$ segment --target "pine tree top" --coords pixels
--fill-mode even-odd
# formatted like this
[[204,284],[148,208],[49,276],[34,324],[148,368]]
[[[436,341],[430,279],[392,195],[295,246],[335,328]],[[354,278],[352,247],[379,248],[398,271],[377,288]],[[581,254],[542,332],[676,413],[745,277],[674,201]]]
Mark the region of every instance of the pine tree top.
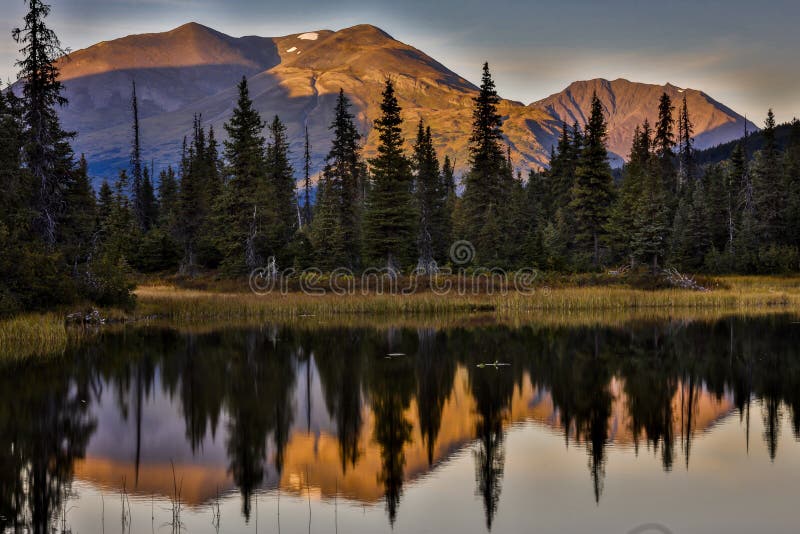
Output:
[[382,96],[381,111],[381,117],[374,124],[379,136],[378,157],[369,162],[381,170],[384,163],[391,165],[404,158],[403,146],[401,109],[397,100],[392,80],[387,78]]
[[483,67],[482,81],[478,95],[474,98],[473,127],[470,139],[470,152],[473,164],[485,160],[491,160],[496,157],[502,157],[502,152],[499,143],[503,136],[502,127],[502,118],[497,109],[500,99],[496,90],[487,61]]
[[674,107],[668,94],[664,92],[660,99],[658,109],[659,115],[656,127],[655,135],[653,142],[656,152],[659,157],[671,157],[673,154],[673,149],[675,145],[674,128],[675,121],[673,117]]

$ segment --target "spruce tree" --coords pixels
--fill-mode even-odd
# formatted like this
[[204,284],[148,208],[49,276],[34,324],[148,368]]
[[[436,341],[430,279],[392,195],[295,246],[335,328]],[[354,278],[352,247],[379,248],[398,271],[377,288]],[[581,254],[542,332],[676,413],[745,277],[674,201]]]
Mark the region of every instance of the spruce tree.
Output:
[[202,213],[202,197],[203,191],[201,178],[194,165],[196,160],[194,146],[190,146],[185,155],[181,168],[179,180],[179,191],[177,207],[177,222],[176,227],[178,240],[181,245],[183,253],[180,268],[182,274],[194,275],[199,267],[198,256],[199,242],[203,220]]
[[573,210],[578,229],[578,237],[583,250],[591,256],[593,266],[597,269],[600,265],[600,245],[609,216],[611,203],[614,197],[614,186],[605,143],[606,137],[606,124],[600,100],[595,93],[592,98],[591,110],[584,137],[584,144],[572,191],[571,209]]
[[193,172],[197,173],[200,192],[197,208],[200,221],[200,230],[197,245],[198,259],[199,263],[208,268],[217,268],[222,260],[222,255],[217,246],[221,231],[215,216],[217,205],[221,199],[223,191],[223,165],[219,153],[219,147],[213,126],[209,126],[207,135],[205,132],[198,117],[194,139],[195,151],[195,160],[191,166]]
[[158,225],[172,234],[175,230],[175,226],[177,218],[178,200],[178,184],[175,172],[171,165],[165,170],[161,171],[159,178],[158,193],[159,216]]
[[679,161],[678,184],[680,187],[690,182],[695,178],[694,165],[694,140],[692,136],[694,131],[692,123],[689,116],[686,94],[684,93],[678,121],[679,129],[679,138],[678,142],[679,154]]
[[369,265],[384,266],[393,271],[407,266],[414,260],[417,214],[412,193],[413,179],[411,163],[405,154],[403,147],[401,110],[395,94],[393,82],[387,78],[382,96],[381,117],[374,123],[378,134],[377,157],[370,160],[371,184],[366,204],[363,231],[365,261]]
[[720,164],[711,164],[705,171],[702,181],[708,205],[709,227],[710,238],[712,247],[718,252],[722,252],[726,250],[729,240],[729,216],[734,214],[729,213],[729,190],[728,175]]
[[23,148],[24,164],[35,185],[34,209],[36,214],[34,225],[39,235],[50,248],[55,247],[57,235],[57,224],[63,210],[63,199],[70,182],[74,165],[72,151],[69,141],[75,134],[62,130],[56,108],[68,102],[62,94],[63,88],[55,62],[63,53],[59,40],[54,31],[46,26],[45,19],[50,14],[50,6],[41,0],[28,0],[28,11],[24,18],[24,26],[13,30],[13,38],[21,47],[22,59],[15,63],[19,68],[18,78],[23,80],[22,102],[25,144]]
[[264,125],[250,98],[247,80],[243,77],[238,86],[238,100],[230,120],[224,125],[229,138],[224,143],[228,178],[218,209],[218,219],[221,226],[217,246],[223,256],[222,270],[229,275],[240,275],[259,266],[265,260],[259,255],[258,242],[263,224],[264,206],[259,206],[257,201],[259,188],[266,184],[264,158],[264,139],[262,132]]
[[727,215],[726,219],[728,236],[726,250],[731,257],[735,252],[737,234],[743,214],[752,211],[753,207],[752,198],[752,185],[750,180],[743,141],[736,144],[730,158],[725,164],[727,187]]
[[366,167],[361,156],[360,136],[354,123],[354,118],[349,109],[351,104],[340,88],[335,111],[334,120],[330,127],[333,132],[333,140],[320,181],[319,192],[320,197],[315,212],[315,221],[319,213],[324,217],[320,224],[315,224],[312,230],[312,241],[316,251],[317,261],[320,265],[356,269],[360,267],[361,220],[363,209],[363,192],[366,180]]
[[465,186],[461,205],[464,237],[474,243],[479,258],[485,260],[495,260],[503,235],[489,236],[483,229],[487,222],[489,205],[494,205],[492,214],[496,222],[504,217],[495,206],[504,207],[508,205],[511,181],[506,180],[506,162],[501,143],[503,137],[501,116],[498,111],[500,101],[487,62],[483,67],[482,80],[479,93],[474,99],[472,130],[470,138],[470,168],[465,177]]
[[582,142],[579,126],[575,124],[574,128],[569,127],[563,121],[561,134],[556,148],[552,152],[549,169],[547,175],[550,185],[550,197],[547,203],[548,210],[547,217],[551,219],[557,209],[567,207],[571,199],[571,193]]
[[658,274],[659,266],[659,260],[665,258],[670,230],[669,211],[666,201],[667,196],[660,176],[653,170],[649,160],[641,171],[638,197],[632,207],[633,214],[631,229],[631,251],[634,258],[651,265],[653,275]]
[[142,183],[139,195],[139,209],[141,210],[139,224],[142,231],[146,232],[153,228],[158,223],[158,205],[150,169],[145,168],[142,174]]
[[276,256],[279,261],[289,262],[287,255],[287,247],[301,223],[296,199],[294,171],[289,160],[289,144],[285,126],[276,115],[268,126],[269,137],[266,152],[266,159],[267,183],[269,187],[270,195],[269,201],[271,206],[265,208],[271,211],[271,223],[268,227],[269,238],[268,251],[269,255]]
[[784,179],[787,198],[786,207],[786,213],[784,220],[787,231],[787,243],[795,247],[800,247],[800,120],[794,119],[791,124],[791,131],[789,141],[784,158]]
[[96,225],[99,229],[103,222],[107,220],[110,215],[113,208],[114,197],[114,193],[108,181],[104,179],[102,182],[97,194],[96,211]]
[[622,180],[614,203],[613,203],[607,228],[610,235],[610,240],[615,256],[630,261],[632,265],[634,258],[638,255],[634,249],[636,208],[638,203],[642,202],[644,176],[651,171],[651,153],[650,149],[651,135],[649,123],[646,119],[641,127],[637,125],[634,131],[631,151],[628,162],[623,168]]
[[413,160],[415,171],[415,189],[419,218],[417,244],[420,267],[425,268],[430,265],[432,260],[441,263],[445,261],[449,247],[450,217],[448,210],[449,178],[440,172],[439,163],[433,143],[431,129],[420,120],[416,142],[414,148]]
[[706,197],[702,182],[696,181],[688,183],[681,196],[678,211],[675,218],[672,237],[670,259],[676,267],[683,269],[697,270],[703,266],[705,257],[711,247],[711,242]]
[[755,213],[758,221],[757,225],[758,233],[763,241],[781,243],[785,242],[785,226],[783,218],[785,211],[785,199],[786,192],[784,188],[781,160],[775,137],[775,119],[771,108],[767,116],[762,134],[764,141],[764,148],[756,155],[752,182],[753,188],[753,198]]
[[666,93],[663,93],[660,99],[658,109],[658,118],[655,128],[653,143],[654,152],[657,158],[658,166],[658,170],[667,191],[673,196],[678,192],[677,181],[675,170],[675,156],[674,152],[675,144],[674,129],[675,121],[673,117],[674,107],[670,98]]
[[312,227],[311,238],[316,268],[328,272],[343,266],[348,265],[351,260],[350,250],[346,250],[344,230],[341,219],[341,193],[336,183],[332,180],[323,178],[318,187]]
[[0,185],[0,205],[5,206],[0,212],[0,224],[4,225],[7,231],[15,227],[28,227],[31,215],[30,208],[33,193],[30,178],[22,168],[22,151],[24,143],[24,128],[21,103],[12,91],[0,89]]
[[513,268],[532,265],[533,260],[528,247],[530,245],[529,238],[537,228],[536,220],[538,216],[537,207],[530,205],[530,201],[522,175],[518,172],[512,186],[510,204],[507,211],[509,219],[507,227],[506,245],[507,249],[505,255],[508,267]]
[[122,170],[113,188],[113,193],[110,203],[106,206],[105,192],[101,191],[99,212],[105,216],[100,222],[100,228],[101,246],[100,253],[108,264],[115,264],[122,263],[129,264],[136,254],[136,248],[140,236],[128,193],[129,183],[129,177],[126,171]]
[[141,144],[138,104],[135,81],[132,81],[131,105],[132,119],[132,134],[130,161],[132,182],[131,187],[131,195],[133,210],[140,230],[147,231],[149,224],[146,218],[143,193],[144,171],[141,156]]
[[441,175],[441,181],[445,192],[446,200],[445,206],[447,231],[446,229],[445,241],[448,245],[452,241],[452,237],[454,224],[454,216],[458,200],[454,165],[449,156],[446,155],[442,164]]
[[88,163],[82,154],[70,184],[65,193],[65,207],[64,218],[60,225],[59,240],[63,244],[68,264],[72,266],[74,273],[78,274],[78,265],[87,262],[91,254],[96,228],[96,205],[94,193],[88,172]]

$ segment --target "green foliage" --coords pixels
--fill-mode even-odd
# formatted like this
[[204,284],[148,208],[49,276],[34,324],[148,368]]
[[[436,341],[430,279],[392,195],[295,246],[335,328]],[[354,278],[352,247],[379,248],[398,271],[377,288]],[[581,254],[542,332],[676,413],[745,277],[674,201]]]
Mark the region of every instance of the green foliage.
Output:
[[84,263],[91,255],[94,247],[97,227],[96,203],[94,194],[88,174],[88,164],[82,155],[79,164],[73,175],[73,179],[65,193],[65,206],[63,218],[59,225],[60,240],[67,263],[77,270],[78,264]]
[[3,275],[0,281],[0,316],[26,311],[42,310],[60,305],[74,302],[78,296],[77,288],[72,277],[67,274],[64,259],[61,253],[52,251],[46,244],[39,240],[31,237],[27,229],[21,232],[17,229],[9,228],[0,222],[0,249],[4,250],[0,257],[0,271]]
[[643,192],[643,182],[650,170],[651,158],[650,144],[652,139],[649,124],[646,120],[641,128],[637,125],[634,131],[632,147],[628,163],[624,166],[622,178],[615,201],[611,208],[606,228],[609,234],[609,242],[616,257],[632,260],[635,255],[633,248],[636,209],[640,204],[644,205],[640,198]]
[[[488,265],[491,261],[504,260],[506,234],[504,232],[509,222],[507,210],[510,204],[513,181],[513,172],[506,158],[501,144],[503,139],[502,120],[497,108],[500,101],[488,65],[484,64],[480,90],[474,101],[472,128],[470,139],[470,168],[464,179],[464,193],[460,205],[462,225],[459,229],[462,235],[454,237],[466,238],[474,243],[478,260]],[[499,234],[491,234],[484,229],[489,221],[499,230]]]
[[671,262],[680,268],[695,271],[701,268],[704,262],[704,256],[711,247],[711,238],[709,230],[709,219],[705,194],[702,182],[692,182],[685,189],[674,221],[670,258]]
[[592,99],[591,111],[584,138],[584,144],[572,189],[572,196],[570,207],[573,211],[577,225],[579,250],[592,258],[592,264],[596,269],[600,264],[600,241],[606,232],[605,228],[610,215],[610,207],[615,194],[614,184],[605,143],[606,135],[606,125],[600,101],[595,94]]
[[[330,128],[334,135],[319,185],[318,200],[314,216],[314,221],[311,238],[314,245],[316,258],[319,268],[341,267],[356,268],[360,265],[361,229],[365,185],[367,180],[366,166],[361,156],[360,137],[354,123],[354,118],[349,109],[351,104],[341,89],[335,111],[335,116]],[[319,217],[323,218],[319,221],[315,220]]]
[[135,297],[132,292],[136,285],[132,280],[132,271],[124,257],[114,257],[113,252],[101,253],[99,257],[91,263],[90,269],[81,280],[82,292],[93,302],[101,306],[116,307],[124,309],[132,309],[135,304]]
[[764,148],[757,154],[753,164],[752,179],[754,207],[758,222],[757,229],[762,239],[769,241],[786,242],[784,215],[786,209],[785,204],[786,194],[781,165],[781,160],[775,140],[775,121],[773,113],[770,108],[762,133],[765,141]]
[[16,64],[19,68],[18,77],[24,81],[22,88],[22,159],[36,186],[33,199],[34,218],[33,228],[49,247],[55,247],[58,236],[57,224],[64,207],[64,193],[69,186],[74,165],[72,149],[69,143],[74,134],[63,130],[58,117],[57,108],[66,104],[66,99],[62,94],[63,87],[58,77],[59,72],[56,62],[63,52],[58,38],[53,30],[48,28],[44,19],[50,14],[50,6],[41,0],[28,0],[28,11],[24,18],[24,26],[13,30],[12,34],[23,56]]
[[674,107],[669,96],[664,92],[660,99],[658,107],[658,119],[655,126],[655,134],[653,140],[653,148],[658,164],[658,171],[667,191],[673,195],[677,194],[678,188],[677,174],[675,170],[675,158],[674,149],[676,145],[674,133],[675,121],[673,115]]
[[229,138],[224,143],[228,177],[217,208],[218,233],[216,244],[222,255],[221,269],[228,275],[241,275],[260,265],[264,260],[259,254],[257,246],[266,213],[259,201],[267,198],[264,156],[265,139],[261,135],[264,125],[250,98],[247,80],[243,77],[238,87],[239,94],[237,104],[230,121],[224,125]]
[[415,250],[417,213],[412,192],[413,182],[412,165],[403,148],[401,109],[397,101],[392,80],[387,78],[381,105],[382,116],[374,123],[379,139],[378,156],[370,161],[371,179],[364,216],[363,233],[364,259],[367,266],[385,266],[391,269],[402,269],[413,263]]
[[296,199],[294,171],[289,160],[289,144],[285,126],[276,115],[268,126],[269,140],[267,145],[265,163],[267,172],[266,183],[270,196],[265,209],[271,210],[269,223],[266,229],[268,245],[264,254],[277,257],[279,264],[291,263],[292,259],[286,248],[300,226],[300,214]]
[[665,258],[667,247],[667,242],[669,235],[669,212],[666,203],[667,196],[662,180],[652,168],[652,163],[648,160],[641,176],[642,181],[639,195],[633,205],[633,216],[631,230],[631,254],[636,260],[652,264],[653,274],[657,274],[660,259]]
[[433,143],[431,129],[420,120],[416,142],[414,146],[413,162],[416,173],[415,182],[416,201],[419,211],[419,219],[417,243],[418,254],[421,261],[428,265],[431,259],[442,265],[446,261],[450,244],[451,222],[452,209],[448,203],[452,201],[451,195],[455,195],[455,184],[449,159],[445,159],[445,168],[440,172],[438,158]]

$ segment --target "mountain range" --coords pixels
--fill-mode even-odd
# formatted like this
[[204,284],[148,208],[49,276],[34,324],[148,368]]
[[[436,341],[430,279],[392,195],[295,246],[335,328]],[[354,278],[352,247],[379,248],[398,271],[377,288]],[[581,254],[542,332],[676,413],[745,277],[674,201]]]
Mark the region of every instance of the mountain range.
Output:
[[[219,137],[224,137],[223,125],[230,116],[237,98],[236,85],[243,76],[248,78],[251,97],[265,121],[277,114],[287,124],[293,155],[300,160],[304,127],[308,127],[312,148],[312,170],[320,171],[331,140],[329,128],[337,95],[341,87],[352,101],[358,127],[365,136],[365,156],[374,155],[377,140],[371,124],[378,117],[381,94],[386,77],[392,77],[404,113],[406,139],[413,140],[420,117],[432,127],[440,156],[448,155],[456,161],[457,170],[463,170],[467,162],[472,103],[478,87],[419,50],[396,40],[376,26],[360,25],[336,31],[322,30],[277,37],[232,37],[194,22],[167,32],[135,35],[100,43],[72,53],[58,61],[69,104],[60,112],[65,128],[79,132],[74,144],[77,153],[86,153],[93,176],[111,177],[128,165],[131,130],[131,83],[136,82],[140,113],[144,156],[159,169],[178,162],[183,137],[191,133],[194,114],[201,114],[204,125],[213,125]],[[504,131],[516,169],[545,168],[564,121],[584,125],[591,97],[596,92],[608,117],[611,160],[618,165],[629,151],[634,127],[645,119],[655,122],[659,95],[666,91],[676,104],[685,94],[695,129],[696,147],[705,148],[740,137],[745,128],[745,118],[699,90],[637,83],[622,79],[612,80],[597,79],[572,83],[565,90],[528,105],[503,98],[499,108],[504,120]],[[757,129],[751,122],[747,124],[751,132]]]

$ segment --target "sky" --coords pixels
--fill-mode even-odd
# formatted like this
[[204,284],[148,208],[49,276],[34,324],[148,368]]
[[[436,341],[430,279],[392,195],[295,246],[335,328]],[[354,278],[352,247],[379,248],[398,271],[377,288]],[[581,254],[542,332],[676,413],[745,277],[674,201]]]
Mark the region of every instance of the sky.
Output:
[[[321,29],[335,30],[362,23],[377,25],[397,39],[420,49],[470,81],[479,82],[482,61],[489,61],[500,96],[529,103],[564,89],[572,81],[602,77],[660,84],[667,83],[699,89],[760,125],[769,107],[773,108],[779,121],[787,121],[800,114],[800,0],[673,0],[657,2],[649,0],[399,0],[223,0],[50,0],[54,7],[48,22],[60,37],[63,46],[75,50],[128,34],[165,31],[192,20],[234,36],[248,35],[277,36]],[[25,10],[25,0],[0,0],[0,77],[4,82],[15,77],[16,44],[11,39],[11,29],[20,24]]]

